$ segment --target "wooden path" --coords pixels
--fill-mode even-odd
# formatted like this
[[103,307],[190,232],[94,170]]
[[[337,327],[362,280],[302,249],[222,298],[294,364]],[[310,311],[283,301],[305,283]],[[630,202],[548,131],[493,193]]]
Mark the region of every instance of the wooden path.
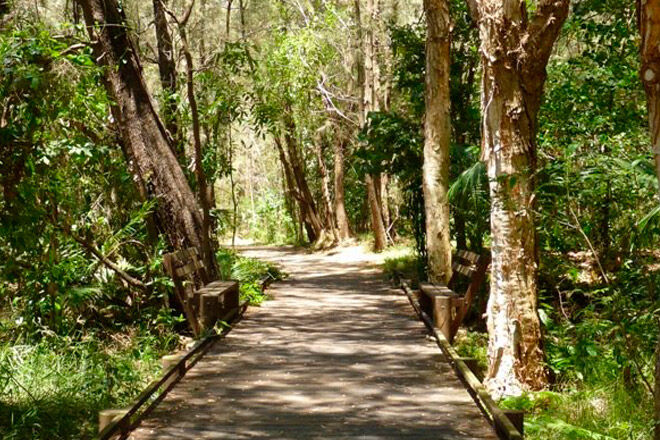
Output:
[[290,275],[289,279],[271,286],[269,290],[274,299],[248,311],[245,318],[194,367],[132,436],[135,440],[164,439],[493,439],[497,437],[434,343],[426,337],[425,327],[414,315],[405,296],[388,286],[379,270],[373,266],[374,256],[349,248],[328,255],[304,254],[291,249],[251,249],[245,253],[280,263]]

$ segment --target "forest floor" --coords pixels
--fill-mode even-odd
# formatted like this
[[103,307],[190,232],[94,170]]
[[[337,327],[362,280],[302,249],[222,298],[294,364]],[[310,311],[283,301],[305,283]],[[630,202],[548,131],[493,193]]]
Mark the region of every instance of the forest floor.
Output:
[[242,254],[278,263],[289,276],[285,281],[276,283],[268,290],[271,300],[249,310],[244,319],[195,366],[133,435],[133,439],[218,438],[325,438],[441,438],[451,439],[496,438],[489,425],[434,343],[427,338],[424,326],[417,320],[404,296],[388,285],[379,267],[384,258],[364,251],[355,246],[313,254],[294,248],[245,248]]

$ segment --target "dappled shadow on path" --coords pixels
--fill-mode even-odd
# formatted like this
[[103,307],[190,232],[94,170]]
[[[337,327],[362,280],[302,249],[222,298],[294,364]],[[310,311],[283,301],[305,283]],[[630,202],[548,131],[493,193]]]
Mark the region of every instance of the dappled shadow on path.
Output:
[[332,254],[304,254],[292,248],[268,249],[254,248],[245,252],[279,263],[290,274],[290,278],[271,287],[273,300],[249,311],[246,320],[238,324],[225,340],[217,344],[189,373],[134,435],[134,439],[239,439],[250,438],[305,439],[344,439],[441,438],[445,439],[496,438],[474,403],[434,344],[426,338],[425,328],[413,316],[405,298],[388,287],[378,270],[373,267],[373,258],[353,249]]

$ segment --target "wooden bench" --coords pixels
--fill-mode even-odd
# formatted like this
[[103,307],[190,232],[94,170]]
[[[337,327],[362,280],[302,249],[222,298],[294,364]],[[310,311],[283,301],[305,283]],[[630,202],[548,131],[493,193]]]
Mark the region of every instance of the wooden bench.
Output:
[[206,330],[212,328],[218,320],[228,321],[238,313],[239,307],[239,290],[237,281],[218,281],[209,279],[208,273],[197,249],[191,248],[164,255],[163,260],[164,266],[174,283],[174,288],[177,301],[181,306],[195,336],[198,336]]
[[[490,261],[490,255],[480,255],[470,251],[460,250],[454,255],[452,266],[453,274],[447,286],[424,283],[420,283],[420,305],[427,314],[433,317],[435,327],[441,330],[447,339],[452,342],[464,318],[467,314],[473,302],[475,297],[484,281]],[[467,281],[467,288],[462,295],[455,292],[460,289],[461,281]]]

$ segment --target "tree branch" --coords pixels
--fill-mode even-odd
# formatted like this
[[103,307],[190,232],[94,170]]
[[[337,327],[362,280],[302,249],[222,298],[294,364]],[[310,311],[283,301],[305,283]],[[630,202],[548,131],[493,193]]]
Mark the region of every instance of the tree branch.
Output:
[[107,267],[115,272],[123,280],[133,287],[143,290],[147,290],[148,287],[141,281],[133,277],[121,269],[118,265],[108,258],[98,249],[94,243],[83,238],[74,233],[73,231],[69,230],[68,232],[70,236],[84,248],[92,254],[93,256]]
[[532,55],[532,59],[528,61],[533,65],[546,65],[563,24],[567,17],[569,12],[570,0],[539,0],[536,11],[529,23],[528,30],[528,36],[522,43],[526,50],[526,53]]

